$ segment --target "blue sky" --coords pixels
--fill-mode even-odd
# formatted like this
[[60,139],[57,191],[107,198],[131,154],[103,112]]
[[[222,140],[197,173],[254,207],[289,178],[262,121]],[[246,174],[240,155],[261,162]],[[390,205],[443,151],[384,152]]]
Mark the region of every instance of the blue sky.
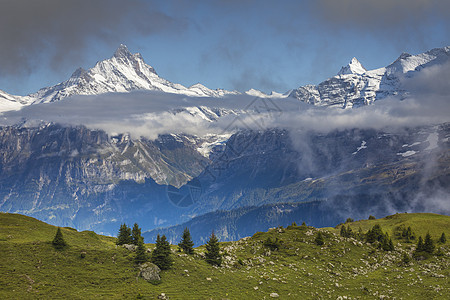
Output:
[[0,3],[0,89],[12,94],[24,95],[67,79],[75,69],[92,67],[97,61],[110,57],[122,42],[133,52],[140,52],[148,64],[152,65],[161,77],[187,86],[200,82],[209,87],[243,91],[253,88],[268,92],[273,90],[281,92],[307,84],[316,84],[334,75],[355,56],[368,69],[386,66],[404,52],[415,54],[434,48],[450,45],[450,1],[398,0],[361,1],[353,0],[279,1],[228,0],[194,1],[95,0],[89,1],[61,0],[5,0]]

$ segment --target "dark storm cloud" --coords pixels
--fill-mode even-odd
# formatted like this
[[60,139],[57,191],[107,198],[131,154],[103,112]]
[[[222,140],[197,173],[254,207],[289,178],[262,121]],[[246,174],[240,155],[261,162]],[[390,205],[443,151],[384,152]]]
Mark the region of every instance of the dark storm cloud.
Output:
[[429,18],[447,18],[450,13],[450,2],[446,0],[394,0],[380,0],[374,1],[362,0],[316,0],[315,9],[323,18],[323,20],[337,24],[357,25],[361,27],[386,29],[387,28],[395,30],[395,26],[399,26],[415,24],[419,24],[423,22],[427,22]]
[[[182,30],[184,24],[180,20],[175,20],[158,9],[156,1],[132,0],[127,1],[115,0],[94,0],[90,1],[68,0],[38,0],[34,1],[20,0],[2,0],[0,4],[0,77],[15,75],[25,75],[33,69],[38,64],[48,63],[53,69],[63,68],[65,63],[75,59],[79,60],[89,47],[91,42],[107,43],[112,45],[116,45],[123,41],[125,37],[136,35],[147,35],[168,30],[173,31]],[[51,57],[48,62],[42,60],[45,56]]]

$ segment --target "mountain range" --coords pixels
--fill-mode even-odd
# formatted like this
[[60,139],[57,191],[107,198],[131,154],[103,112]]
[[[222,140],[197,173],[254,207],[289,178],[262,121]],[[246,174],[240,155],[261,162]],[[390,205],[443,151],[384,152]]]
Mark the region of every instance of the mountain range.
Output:
[[[450,189],[450,121],[406,124],[394,128],[380,124],[348,126],[325,130],[304,126],[284,128],[268,121],[289,119],[294,121],[305,116],[284,108],[294,106],[308,115],[310,106],[327,115],[323,122],[360,114],[370,116],[378,108],[377,103],[394,103],[400,107],[410,105],[408,100],[412,93],[408,80],[419,80],[430,70],[447,65],[450,57],[450,47],[439,48],[417,55],[403,54],[389,66],[367,71],[355,57],[335,75],[317,85],[306,85],[281,94],[274,92],[268,95],[256,90],[240,93],[235,91],[211,90],[198,83],[188,88],[159,77],[154,69],[145,63],[141,55],[131,53],[122,44],[111,58],[99,62],[89,70],[77,69],[67,81],[26,96],[16,96],[0,91],[0,107],[4,124],[0,129],[0,210],[33,216],[52,224],[114,235],[120,224],[138,222],[149,239],[162,232],[174,243],[185,226],[191,227],[196,234],[196,242],[203,242],[213,229],[222,240],[236,240],[253,232],[295,221],[305,221],[314,226],[329,226],[343,220],[348,216],[365,218],[370,214],[380,216],[399,211],[424,211],[448,214]],[[168,120],[180,120],[175,131],[161,131],[153,138],[124,132],[108,132],[85,123],[68,124],[44,118],[35,112],[36,122],[27,119],[29,110],[50,111],[54,107],[66,109],[62,104],[74,103],[75,108],[81,100],[112,101],[117,95],[128,100],[144,95],[147,102],[176,102],[175,106],[165,105],[162,113],[154,116],[152,111],[142,111],[131,127],[140,125],[149,114],[157,120],[148,129]],[[209,125],[201,133],[188,132],[187,115],[191,123]],[[138,107],[128,115],[124,110],[121,119],[133,119],[142,108]],[[6,122],[13,115],[20,117],[13,124]],[[238,107],[232,104],[245,101],[251,104]]]
[[[154,68],[147,64],[139,53],[132,54],[125,45],[120,45],[112,57],[97,63],[93,68],[86,70],[82,68],[77,69],[68,80],[51,87],[42,88],[38,92],[25,96],[15,96],[0,90],[0,111],[19,109],[25,105],[54,102],[75,95],[95,95],[107,93],[126,92],[141,90],[159,91],[190,96],[205,97],[223,97],[227,95],[239,95],[239,92],[220,89],[212,90],[199,83],[187,88],[180,84],[174,83],[158,76]],[[307,85],[282,93],[273,92],[269,95],[257,90],[251,89],[245,94],[266,98],[278,98],[291,97],[310,104],[321,106],[335,106],[345,108],[370,104],[377,100],[383,99],[389,96],[398,95],[405,97],[408,92],[402,86],[402,77],[412,77],[420,70],[436,65],[441,65],[449,61],[450,54],[450,47],[436,48],[421,54],[413,55],[403,52],[396,61],[387,66],[373,70],[366,70],[356,58],[352,59],[348,65],[341,68],[337,75],[316,85]]]

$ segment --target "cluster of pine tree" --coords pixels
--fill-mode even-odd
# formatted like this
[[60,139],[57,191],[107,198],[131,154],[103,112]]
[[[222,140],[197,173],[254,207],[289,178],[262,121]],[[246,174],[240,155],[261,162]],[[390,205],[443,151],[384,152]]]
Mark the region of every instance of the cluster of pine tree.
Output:
[[[136,251],[135,261],[138,265],[149,260],[144,244],[140,228],[136,222],[131,230],[126,224],[122,224],[120,227],[116,243],[117,245],[132,244],[137,246]],[[165,235],[157,235],[155,247],[151,254],[150,260],[162,270],[167,270],[172,266],[173,262],[170,245]],[[205,254],[206,260],[209,264],[220,266],[222,261],[222,257],[220,253],[220,246],[217,238],[213,232],[206,246],[206,250]],[[183,232],[181,240],[178,245],[179,250],[191,255],[194,253],[193,243],[189,229],[185,228]]]
[[403,239],[404,239],[408,242],[410,242],[416,238],[415,235],[415,234],[412,230],[410,226],[407,227],[409,228],[404,228],[401,235]]
[[394,229],[394,234],[397,239],[402,240],[407,243],[411,243],[412,242],[416,239],[416,235],[413,231],[411,227],[412,226],[405,227],[407,226],[401,225]]
[[340,236],[348,238],[356,237],[355,236],[350,225],[347,225],[347,229],[344,224],[343,226],[342,224],[340,232]]
[[414,252],[414,257],[424,256],[426,257],[434,252],[435,248],[435,246],[430,234],[428,232],[425,237],[425,240],[422,239],[422,236],[419,236],[418,243],[416,248]]
[[376,224],[364,235],[360,227],[358,233],[353,232],[353,231],[349,224],[348,226],[342,225],[340,231],[340,236],[348,238],[356,238],[362,240],[364,240],[369,243],[378,243],[378,247],[386,251],[394,251],[394,246],[392,240],[387,232],[384,233],[380,225]]
[[383,232],[380,225],[376,224],[367,232],[366,237],[366,242],[371,243],[379,242],[378,247],[384,250],[385,251],[392,251],[394,250],[394,246],[392,240],[387,232],[383,233]]
[[145,262],[148,261],[148,256],[144,244],[144,239],[141,234],[141,229],[136,222],[133,227],[133,229],[129,228],[124,222],[120,227],[116,243],[118,245],[123,245],[127,244],[136,245],[136,250],[135,261],[138,265]]

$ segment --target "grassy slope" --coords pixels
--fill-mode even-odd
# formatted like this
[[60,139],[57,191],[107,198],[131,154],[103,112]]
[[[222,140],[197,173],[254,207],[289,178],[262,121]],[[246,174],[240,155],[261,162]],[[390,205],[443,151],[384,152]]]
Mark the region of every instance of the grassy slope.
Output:
[[[322,248],[313,243],[316,228],[299,226],[286,229],[273,229],[266,233],[256,233],[253,237],[234,242],[221,243],[226,253],[224,267],[215,268],[208,265],[198,256],[174,255],[175,263],[172,269],[162,272],[162,283],[156,286],[136,278],[137,271],[132,262],[133,255],[125,249],[115,247],[113,238],[96,235],[92,232],[77,232],[72,229],[63,229],[63,236],[70,246],[66,251],[55,251],[50,243],[56,231],[55,227],[26,216],[0,213],[0,299],[56,298],[85,299],[132,299],[140,295],[151,300],[164,291],[171,299],[258,299],[269,298],[270,293],[275,292],[283,299],[336,298],[340,296],[367,299],[379,299],[380,295],[406,299],[423,299],[442,298],[450,294],[449,276],[450,256],[449,241],[444,247],[445,257],[436,257],[407,266],[399,264],[404,251],[411,251],[411,244],[402,243],[395,252],[373,251],[372,247],[351,239],[345,239],[338,236],[338,229],[329,228],[321,229],[325,234],[325,244]],[[411,227],[419,235],[424,236],[428,230],[435,239],[444,231],[450,239],[450,217],[431,214],[398,214],[384,219],[359,221],[350,224],[356,232],[359,226],[365,231],[378,222],[384,230],[391,231],[402,223]],[[269,252],[262,244],[268,236],[277,237],[283,241],[282,250]],[[197,253],[204,252],[204,245],[196,249]],[[87,252],[86,258],[79,257],[82,250]]]

